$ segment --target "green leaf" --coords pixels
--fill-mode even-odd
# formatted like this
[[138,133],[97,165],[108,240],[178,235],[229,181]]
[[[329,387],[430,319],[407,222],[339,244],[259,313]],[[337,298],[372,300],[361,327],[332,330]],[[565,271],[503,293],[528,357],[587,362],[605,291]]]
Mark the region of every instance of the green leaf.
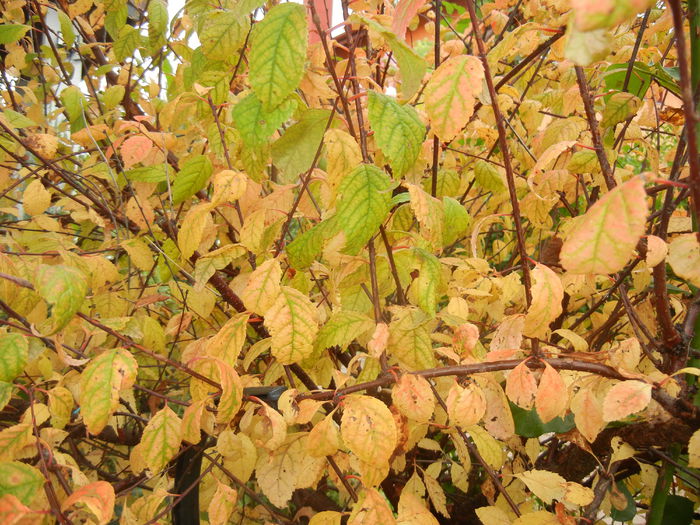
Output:
[[296,106],[296,99],[288,98],[272,111],[265,111],[257,96],[251,92],[233,107],[232,116],[235,127],[240,133],[243,140],[248,146],[255,147],[265,144],[269,138],[283,123],[289,119]]
[[8,382],[0,381],[0,410],[4,409],[12,398],[13,386],[12,384]]
[[337,232],[336,223],[333,217],[319,223],[307,231],[296,237],[292,242],[287,245],[285,249],[289,262],[294,269],[301,270],[308,268],[314,261],[323,248],[323,243]]
[[315,345],[318,350],[322,350],[334,346],[338,346],[344,349],[348,345],[357,337],[375,326],[374,321],[362,313],[350,311],[344,311],[335,311],[331,317],[319,331]]
[[125,25],[119,29],[118,37],[113,44],[113,50],[115,57],[118,62],[123,62],[126,58],[131,57],[137,48],[141,43],[141,34],[137,29],[129,25]]
[[[652,77],[652,73],[649,67],[645,64],[641,62],[634,62],[626,91],[642,99],[643,99],[647,91],[651,84]],[[623,91],[624,83],[627,74],[628,66],[627,62],[619,64],[612,64],[606,70],[603,77],[606,89],[610,91]]]
[[78,87],[74,85],[67,87],[61,91],[60,98],[63,106],[71,123],[71,132],[75,132],[83,129],[86,125],[84,114],[84,109],[87,105],[83,95]]
[[148,423],[144,429],[139,447],[145,462],[150,471],[155,474],[160,472],[178,452],[180,446],[182,433],[182,421],[173,410],[166,405]]
[[436,312],[437,294],[437,288],[440,282],[440,263],[436,256],[421,248],[414,248],[414,254],[418,264],[419,276],[414,280],[413,287],[418,300],[418,304],[429,316],[434,317]]
[[632,520],[637,514],[637,509],[635,499],[626,485],[622,480],[616,483],[618,490],[627,498],[627,505],[624,509],[620,510],[611,505],[611,511],[610,516],[613,521],[626,522]]
[[25,337],[16,333],[5,333],[0,335],[0,381],[10,383],[23,372],[28,360],[28,343]]
[[511,402],[509,402],[515,425],[515,431],[518,435],[529,438],[539,437],[544,434],[553,432],[558,433],[564,433],[569,431],[575,426],[573,413],[567,414],[565,418],[557,417],[547,423],[543,423],[535,408],[528,410],[523,409]]
[[204,20],[199,36],[203,53],[209,60],[233,62],[238,61],[238,52],[246,36],[248,23],[246,17],[241,17],[237,12],[217,10],[208,14]]
[[121,85],[114,85],[116,86],[111,86],[105,90],[102,96],[103,103],[107,109],[112,109],[122,102],[125,94],[125,87]]
[[179,204],[195,194],[200,190],[204,188],[213,171],[211,162],[207,156],[201,155],[197,155],[184,162],[176,178],[172,187],[172,195],[174,204]]
[[41,490],[45,481],[43,474],[36,468],[21,462],[12,461],[0,463],[0,497],[10,494],[18,498],[24,504],[28,506],[32,501]]
[[478,186],[487,191],[490,191],[495,194],[499,194],[506,191],[506,185],[501,174],[496,166],[489,162],[479,160],[475,163],[474,172],[475,181]]
[[48,320],[48,334],[55,333],[66,325],[80,308],[85,298],[88,288],[87,281],[82,272],[75,268],[63,265],[41,265],[37,272],[34,283],[37,292],[45,301],[51,305],[51,314]]
[[465,207],[456,200],[450,197],[443,197],[444,224],[443,233],[443,246],[449,246],[465,235],[472,220]]
[[662,525],[690,525],[693,521],[694,505],[693,501],[683,496],[673,494],[668,496],[664,508],[662,521]]
[[418,157],[425,134],[425,127],[420,120],[416,111],[412,106],[402,106],[391,97],[369,90],[368,111],[369,120],[372,128],[375,132],[375,140],[385,155],[389,158],[393,173],[396,178],[400,177],[413,167]]
[[330,117],[330,111],[321,109],[309,109],[303,113],[299,122],[288,128],[282,136],[272,144],[272,156],[273,162],[280,170],[283,182],[292,182],[300,174],[310,169],[321,142]]
[[113,349],[102,353],[90,361],[81,374],[80,380],[81,390],[81,413],[85,424],[90,434],[99,434],[106,426],[111,415],[118,408],[120,392],[131,387],[135,381],[138,365],[133,356],[126,349]]
[[158,51],[166,42],[165,38],[168,25],[168,17],[167,4],[162,0],[149,0],[148,7],[148,28],[149,44],[150,50],[154,53]]
[[354,169],[343,181],[339,187],[339,196],[337,202],[337,211],[335,217],[338,228],[346,234],[345,250],[348,254],[357,254],[377,231],[389,212],[391,203],[391,181],[383,171],[373,165],[363,164]]
[[37,125],[34,121],[23,115],[22,114],[10,109],[5,109],[2,114],[2,115],[12,127],[19,129],[27,127],[31,127]]
[[254,91],[267,111],[274,109],[297,88],[303,76],[307,49],[307,25],[304,6],[293,3],[285,3],[273,7],[262,21],[257,24],[251,37],[249,80]]
[[66,47],[71,47],[75,41],[75,33],[70,19],[64,11],[60,10],[55,10],[58,16],[61,33],[64,43]]
[[603,112],[603,116],[600,124],[603,128],[612,127],[621,122],[635,115],[642,104],[641,100],[632,94],[623,92],[619,92],[612,95],[609,99]]
[[269,330],[272,337],[271,353],[281,365],[297,363],[313,355],[313,345],[318,329],[318,314],[315,306],[306,295],[294,288],[282,286],[278,297],[273,305],[265,314],[265,325]]
[[167,174],[168,170],[171,170],[171,177],[173,173],[171,169],[168,165],[163,163],[155,165],[133,168],[124,172],[124,175],[127,180],[133,182],[144,182],[157,183],[167,181]]
[[566,168],[570,172],[578,174],[589,173],[596,173],[600,171],[600,165],[595,151],[589,150],[582,150],[574,153],[571,157]]
[[11,44],[16,42],[20,40],[26,33],[31,27],[27,25],[19,24],[4,24],[0,26],[0,44]]

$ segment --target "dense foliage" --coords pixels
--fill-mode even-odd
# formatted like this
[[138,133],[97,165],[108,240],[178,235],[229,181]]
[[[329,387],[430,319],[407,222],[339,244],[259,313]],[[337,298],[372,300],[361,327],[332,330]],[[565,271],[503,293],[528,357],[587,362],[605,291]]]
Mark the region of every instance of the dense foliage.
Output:
[[[648,524],[691,523],[700,485],[700,402],[696,401],[700,332],[700,160],[698,156],[700,57],[698,0],[570,0],[421,0],[285,3],[261,0],[190,0],[175,15],[164,0],[129,3],[125,0],[2,0],[0,95],[0,522],[4,523],[238,523],[387,524],[482,523],[486,525],[575,524],[646,517]],[[343,24],[330,28],[331,9],[342,10]]]

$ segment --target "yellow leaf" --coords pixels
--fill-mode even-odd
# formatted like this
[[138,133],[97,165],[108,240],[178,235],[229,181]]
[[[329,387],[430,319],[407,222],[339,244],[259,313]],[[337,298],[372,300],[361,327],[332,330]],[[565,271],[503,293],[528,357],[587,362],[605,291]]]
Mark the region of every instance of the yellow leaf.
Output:
[[381,465],[388,462],[397,444],[398,436],[396,425],[389,409],[382,402],[375,398],[363,395],[351,395],[344,400],[344,407],[341,422],[341,434],[343,441],[349,450],[364,462]]
[[535,400],[537,389],[537,383],[534,375],[527,365],[525,360],[512,370],[508,375],[506,382],[506,387],[505,391],[510,400],[517,405],[526,410],[531,409]]
[[370,488],[363,490],[358,501],[354,504],[347,525],[395,525],[396,521],[392,512],[385,498],[375,489]]
[[445,493],[440,484],[435,478],[426,472],[424,472],[423,478],[430,500],[432,503],[434,508],[441,514],[447,518],[450,517],[446,504],[447,502]]
[[556,334],[567,340],[572,344],[574,351],[579,352],[584,352],[588,350],[588,344],[586,340],[582,337],[576,333],[571,330],[567,329],[558,329],[553,331],[553,334]]
[[556,515],[550,513],[545,511],[537,511],[523,514],[512,522],[512,525],[562,525]]
[[224,456],[226,466],[237,478],[244,482],[248,481],[254,470],[258,457],[257,449],[249,436],[243,433],[235,433],[229,429],[225,429],[219,436],[216,446],[218,452]]
[[166,405],[148,423],[145,428],[139,445],[146,465],[153,474],[158,474],[170,461],[177,453],[180,447],[182,431],[182,422],[175,412]]
[[272,339],[271,353],[280,364],[286,365],[300,362],[313,354],[313,345],[318,329],[318,313],[315,306],[307,296],[294,288],[283,286],[280,290],[278,297],[265,314],[265,325],[270,332]]
[[424,191],[420,186],[406,183],[410,197],[410,205],[420,225],[421,234],[430,244],[433,249],[437,249],[442,246],[444,214],[442,207],[442,202]]
[[81,487],[74,491],[61,505],[61,510],[64,512],[78,504],[87,508],[94,517],[99,525],[105,525],[111,521],[113,514],[115,499],[115,493],[113,488],[110,483],[103,481],[97,481]]
[[0,461],[11,461],[19,458],[19,453],[21,449],[30,444],[33,438],[32,425],[29,423],[22,423],[17,425],[11,426],[0,431]]
[[256,479],[264,495],[275,505],[279,507],[285,507],[289,501],[293,492],[296,488],[297,474],[296,462],[301,459],[297,454],[293,454],[292,444],[300,439],[300,434],[288,435],[286,441],[271,454],[264,454],[259,457],[256,466]]
[[308,454],[316,457],[331,456],[335,454],[341,446],[339,429],[330,414],[314,425],[309,434],[307,442]]
[[506,440],[512,437],[515,431],[515,425],[511,410],[505,393],[499,383],[487,376],[476,377],[476,380],[481,387],[486,400],[486,411],[483,419],[485,429],[494,437],[501,440]]
[[530,491],[536,496],[547,504],[551,504],[553,500],[562,500],[566,493],[566,480],[558,474],[549,471],[541,470],[530,470],[513,475],[522,480]]
[[549,329],[549,325],[562,313],[562,302],[564,295],[564,290],[559,276],[546,266],[541,264],[537,263],[531,274],[534,281],[532,288],[532,301],[525,318],[524,334],[529,337],[545,338]]
[[137,362],[131,353],[124,349],[117,349],[104,352],[92,360],[83,371],[80,378],[81,390],[81,413],[88,431],[92,434],[99,434],[107,424],[112,413],[117,409],[119,402],[119,396],[121,391],[131,388],[136,378]]
[[247,183],[247,178],[245,174],[231,170],[224,170],[212,176],[213,190],[213,194],[210,202],[215,205],[236,201],[245,194]]
[[579,506],[584,506],[588,505],[593,501],[594,495],[593,490],[574,482],[566,482],[566,492],[563,498],[569,503]]
[[483,525],[509,525],[511,521],[505,511],[498,507],[494,506],[489,506],[485,507],[481,507],[474,510]]
[[243,313],[232,316],[216,334],[206,342],[206,353],[212,357],[220,359],[232,368],[236,366],[237,360],[245,342],[248,321],[249,317],[249,313]]
[[342,515],[340,512],[332,511],[322,511],[312,516],[309,522],[309,525],[341,525],[341,521]]
[[448,414],[451,424],[464,428],[477,424],[484,415],[486,408],[486,400],[484,394],[477,384],[469,383],[465,388],[455,382],[451,388],[445,401],[448,410]]
[[207,217],[212,207],[211,203],[205,202],[192,207],[183,219],[178,232],[178,244],[181,254],[184,259],[189,259],[192,254],[196,251],[202,241],[205,228],[207,224]]
[[651,399],[652,386],[641,381],[633,380],[623,381],[616,384],[608,391],[603,402],[603,419],[606,421],[617,421],[642,410],[647,407]]
[[200,443],[201,435],[201,424],[202,414],[205,405],[203,401],[195,401],[192,404],[185,408],[183,415],[183,429],[182,440],[194,444]]
[[237,498],[237,491],[234,489],[220,482],[217,482],[217,487],[208,507],[209,525],[225,525],[227,524],[236,504]]
[[645,232],[646,222],[649,207],[642,178],[636,177],[621,185],[614,188],[593,205],[584,216],[577,219],[567,234],[560,255],[561,263],[567,271],[577,274],[608,274],[622,270],[632,256],[638,241]]
[[334,189],[337,189],[343,177],[349,173],[362,162],[362,158],[359,146],[353,137],[344,131],[337,129],[328,129],[325,133],[325,138],[324,143],[326,148],[328,161],[328,171],[329,181]]
[[270,259],[259,265],[251,274],[247,284],[241,295],[241,299],[248,310],[261,314],[267,314],[268,309],[270,309],[280,294],[280,283],[282,276],[282,270],[278,259]]
[[560,374],[545,361],[545,368],[540,379],[535,400],[535,407],[538,414],[543,423],[547,423],[556,417],[561,416],[568,406],[568,390]]
[[23,210],[29,215],[38,215],[44,212],[51,205],[51,194],[43,185],[40,180],[35,179],[28,184],[23,194]]
[[141,271],[150,271],[154,264],[154,258],[153,254],[147,245],[140,239],[135,238],[120,242],[120,246],[126,251],[134,265]]
[[405,374],[401,376],[392,390],[392,401],[400,413],[406,417],[415,421],[426,423],[431,419],[435,407],[436,399],[428,381],[423,377],[412,374]]
[[692,468],[700,468],[700,430],[697,430],[691,437],[689,441],[688,448],[688,466]]
[[48,391],[49,402],[48,404],[51,417],[51,425],[56,428],[63,429],[70,421],[74,403],[73,396],[69,390],[60,386],[58,386]]
[[439,523],[426,506],[425,502],[414,494],[404,489],[401,493],[398,505],[398,525],[438,525]]
[[669,247],[668,260],[675,274],[696,286],[700,286],[700,244],[695,233],[691,233],[678,236],[674,238]]
[[488,464],[495,469],[500,469],[503,464],[503,452],[501,444],[485,430],[477,425],[462,429],[470,435],[483,459]]

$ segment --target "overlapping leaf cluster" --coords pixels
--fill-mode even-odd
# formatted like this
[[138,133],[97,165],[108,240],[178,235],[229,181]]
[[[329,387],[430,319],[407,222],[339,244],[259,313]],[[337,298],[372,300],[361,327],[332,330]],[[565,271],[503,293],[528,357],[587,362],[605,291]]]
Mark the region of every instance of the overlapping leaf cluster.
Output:
[[0,236],[0,519],[4,523],[166,523],[169,518],[206,523],[425,524],[474,521],[519,525],[631,520],[644,513],[649,523],[689,523],[698,504],[700,309],[700,167],[698,158],[699,10],[672,0],[666,5],[633,1],[371,2],[342,3],[346,23],[332,31],[324,21],[332,2],[281,3],[258,0],[190,1],[173,17],[166,2],[92,1],[50,4],[9,0],[1,13]]

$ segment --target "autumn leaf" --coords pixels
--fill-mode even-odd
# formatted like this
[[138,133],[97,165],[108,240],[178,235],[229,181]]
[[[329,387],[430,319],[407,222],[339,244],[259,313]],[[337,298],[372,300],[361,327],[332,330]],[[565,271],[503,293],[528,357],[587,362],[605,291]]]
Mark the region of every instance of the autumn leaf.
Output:
[[340,430],[343,441],[349,450],[363,461],[380,465],[388,462],[394,450],[398,440],[396,425],[389,409],[380,400],[364,395],[354,395],[344,399],[344,404]]
[[265,320],[265,325],[270,331],[272,338],[272,355],[282,364],[290,364],[304,360],[313,354],[313,345],[318,329],[318,315],[315,307],[306,295],[293,288],[284,286],[280,290],[278,297],[266,313]]
[[648,206],[644,184],[641,178],[637,177],[611,190],[590,208],[583,217],[579,218],[566,236],[560,255],[562,264],[567,271],[578,274],[596,273],[607,274],[620,271],[630,259],[639,240],[645,231]]
[[477,57],[465,55],[451,57],[444,61],[433,73],[425,89],[425,102],[431,126],[437,136],[443,141],[450,142],[468,122],[473,113],[476,97],[481,92],[484,75],[483,65]]
[[554,500],[563,500],[567,489],[566,480],[556,473],[543,470],[531,470],[514,475],[524,482],[528,489],[539,498],[549,505]]
[[80,308],[86,296],[88,287],[84,274],[74,267],[63,265],[42,265],[38,270],[34,280],[34,284],[38,293],[51,305],[51,314],[46,323],[48,334],[55,333],[66,325]]
[[79,505],[83,508],[86,508],[95,519],[98,524],[103,525],[109,523],[112,517],[115,501],[115,493],[113,488],[108,482],[102,481],[97,481],[83,486],[77,489],[65,499],[61,505],[61,508],[64,512],[73,507]]
[[456,383],[451,388],[445,402],[448,409],[448,414],[451,423],[460,427],[465,428],[478,423],[484,415],[486,410],[486,398],[478,385],[474,383],[469,383],[465,388]]
[[392,390],[392,400],[397,409],[406,417],[419,422],[427,422],[432,417],[436,401],[435,397],[428,380],[420,376],[412,374],[404,374],[398,380]]
[[675,273],[680,277],[687,280],[695,286],[700,286],[700,246],[696,234],[684,234],[674,238],[669,246],[668,261]]
[[7,382],[11,382],[23,372],[28,360],[28,352],[29,346],[26,337],[16,333],[2,333],[0,336],[0,381]]
[[505,393],[514,403],[524,409],[529,410],[535,402],[537,390],[537,382],[534,375],[527,365],[525,360],[512,370],[507,377]]
[[564,295],[564,288],[558,275],[545,265],[537,263],[531,274],[534,283],[532,287],[532,301],[525,318],[524,335],[531,337],[545,338],[549,329],[549,325],[562,313],[562,302]]
[[175,412],[166,405],[157,413],[153,416],[144,429],[139,447],[143,456],[146,465],[152,473],[157,474],[164,468],[177,453],[181,442],[182,422]]
[[559,416],[561,416],[568,406],[568,391],[563,379],[559,373],[552,366],[545,362],[545,367],[540,380],[535,399],[535,407],[538,415],[544,424]]
[[81,392],[81,413],[88,431],[93,434],[99,434],[107,424],[111,415],[118,408],[120,392],[131,387],[136,379],[137,363],[133,356],[127,351],[123,349],[116,349],[104,352],[92,360],[81,374],[80,378]]
[[617,382],[608,392],[603,401],[603,419],[606,421],[618,421],[632,414],[640,411],[647,407],[651,399],[652,386],[645,382],[634,380]]

